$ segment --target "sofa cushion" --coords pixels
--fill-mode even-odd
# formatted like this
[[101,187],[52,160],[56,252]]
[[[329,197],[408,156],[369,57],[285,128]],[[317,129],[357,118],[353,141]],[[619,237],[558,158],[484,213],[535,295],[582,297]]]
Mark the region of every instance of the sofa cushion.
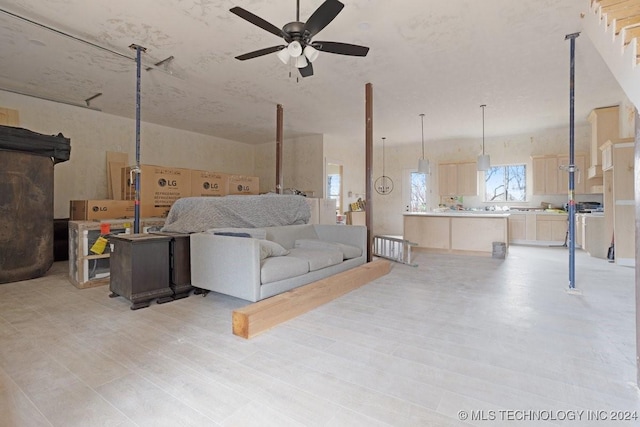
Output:
[[260,259],[263,260],[269,257],[278,256],[284,256],[289,254],[289,250],[285,249],[280,245],[278,243],[267,240],[259,240],[260,250]]
[[295,242],[294,247],[297,247],[311,249],[323,249],[338,250],[343,253],[343,259],[350,259],[360,257],[362,254],[362,249],[355,246],[334,242],[324,241],[317,239],[297,239]]
[[289,256],[282,256],[280,257],[268,257],[261,262],[261,283],[264,284],[287,279],[305,274],[309,272],[309,261]]
[[339,264],[343,261],[343,253],[337,250],[322,249],[324,250],[301,248],[292,248],[288,257],[293,257],[302,259],[307,261],[309,266],[309,271],[314,271],[334,265]]
[[252,238],[261,239],[266,239],[266,230],[263,228],[239,228],[227,227],[225,228],[214,228],[206,230],[206,232],[211,234],[228,233],[245,233],[249,234]]
[[268,227],[266,229],[266,239],[269,240],[274,241],[282,246],[286,249],[292,249],[294,246],[295,240],[300,239],[318,239],[318,236],[313,225],[311,224],[303,224],[301,225],[292,225]]

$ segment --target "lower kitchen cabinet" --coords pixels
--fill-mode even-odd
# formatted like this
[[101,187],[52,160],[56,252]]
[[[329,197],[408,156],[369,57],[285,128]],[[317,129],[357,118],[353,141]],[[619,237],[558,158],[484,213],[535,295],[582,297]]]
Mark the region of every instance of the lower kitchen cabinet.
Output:
[[564,244],[568,228],[568,215],[560,213],[534,212],[516,212],[510,212],[509,221],[509,242],[516,244],[540,245],[559,244]]
[[540,241],[557,242],[564,242],[567,234],[568,224],[567,215],[536,215],[536,240]]

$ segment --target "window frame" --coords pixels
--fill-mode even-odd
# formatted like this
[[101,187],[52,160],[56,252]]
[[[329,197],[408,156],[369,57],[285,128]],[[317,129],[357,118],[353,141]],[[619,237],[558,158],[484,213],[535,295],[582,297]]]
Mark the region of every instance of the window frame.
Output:
[[[487,171],[483,172],[484,179],[482,180],[483,186],[482,199],[484,203],[523,203],[528,201],[528,195],[527,188],[529,184],[527,174],[527,163],[511,163],[513,164],[496,165],[489,167],[492,169],[502,168],[504,171],[505,181],[504,179],[505,189],[504,198],[497,200],[488,200]],[[509,169],[514,167],[522,167],[523,171],[520,175],[524,180],[524,185],[521,189],[524,198],[521,200],[508,200],[509,195],[508,174]]]

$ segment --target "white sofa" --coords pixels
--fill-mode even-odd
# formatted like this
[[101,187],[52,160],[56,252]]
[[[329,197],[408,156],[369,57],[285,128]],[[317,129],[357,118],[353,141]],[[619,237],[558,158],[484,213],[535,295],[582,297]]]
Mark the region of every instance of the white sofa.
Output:
[[221,235],[215,229],[192,234],[190,238],[191,280],[194,287],[217,292],[254,302],[264,299],[366,263],[367,257],[367,231],[365,226],[357,226],[317,224],[304,224],[267,227],[260,229],[236,229],[232,231],[247,232],[253,237]]

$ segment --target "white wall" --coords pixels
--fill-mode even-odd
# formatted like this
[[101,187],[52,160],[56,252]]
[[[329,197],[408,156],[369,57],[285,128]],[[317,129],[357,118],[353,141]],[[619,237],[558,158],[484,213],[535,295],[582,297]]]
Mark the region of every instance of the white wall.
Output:
[[327,161],[343,165],[343,202],[346,211],[348,205],[356,201],[360,198],[365,201],[365,144],[364,135],[359,139],[353,139],[345,138],[339,135],[324,134],[324,161]]
[[[283,163],[282,167],[283,179],[283,188],[314,192],[315,197],[323,197],[324,193],[323,144],[323,135],[311,135],[309,136],[287,139],[283,139]],[[275,192],[276,145],[276,141],[255,146],[255,173],[260,179],[260,192]]]
[[[62,134],[71,140],[71,160],[56,165],[54,171],[54,218],[65,218],[69,216],[69,199],[101,199],[107,197],[106,151],[128,152],[130,164],[135,164],[135,120],[123,118],[88,109],[0,91],[0,106],[20,111],[20,127],[48,135]],[[254,148],[250,145],[147,123],[141,123],[140,163],[250,175],[254,173]]]

